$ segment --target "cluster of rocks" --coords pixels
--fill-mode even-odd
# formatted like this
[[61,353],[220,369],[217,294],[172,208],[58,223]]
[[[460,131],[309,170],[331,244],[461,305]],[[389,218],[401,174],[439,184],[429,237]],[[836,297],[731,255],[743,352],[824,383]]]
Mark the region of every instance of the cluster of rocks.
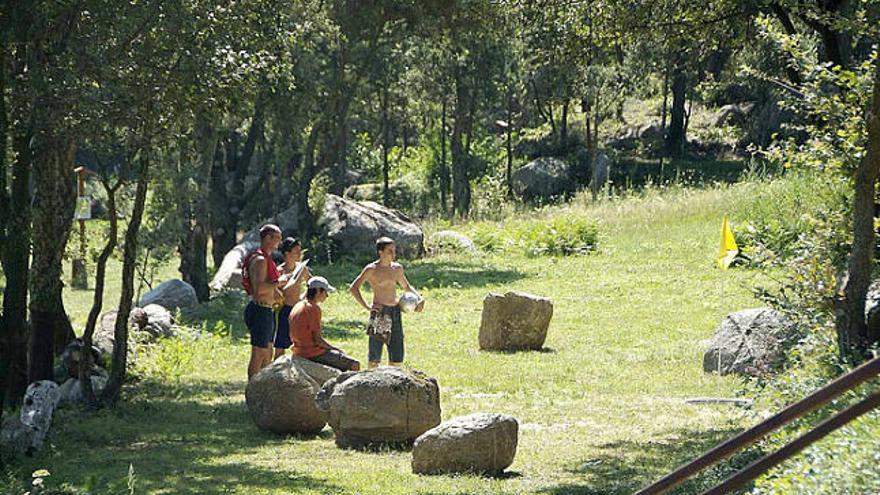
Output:
[[[315,435],[329,423],[339,448],[368,449],[384,446],[412,448],[412,471],[418,474],[458,473],[467,472],[497,475],[510,466],[514,459],[518,441],[519,424],[514,417],[493,413],[473,414],[441,422],[440,391],[436,379],[418,371],[384,367],[357,372],[344,372],[290,354],[279,358],[255,375],[247,385],[245,393],[247,409],[258,428],[280,434]],[[511,351],[541,349],[545,341],[552,312],[552,304],[549,299],[519,292],[510,292],[503,295],[489,294],[484,301],[483,323],[480,329],[480,345],[482,349]]]
[[253,377],[246,387],[246,403],[252,418],[259,428],[279,434],[315,434],[330,424],[339,448],[368,449],[379,447],[412,447],[412,468],[414,473],[427,474],[468,472],[498,474],[513,463],[518,439],[518,423],[513,417],[499,414],[478,414],[456,418],[441,424],[440,394],[437,380],[418,371],[389,367],[346,373],[294,356],[283,356]]
[[[82,339],[73,339],[63,351],[54,370],[53,380],[38,381],[29,386],[24,397],[20,414],[6,417],[0,430],[0,446],[15,453],[28,453],[40,449],[51,424],[55,408],[63,405],[83,402],[84,391],[79,379],[81,366],[86,352],[91,353],[91,366],[87,374],[94,392],[99,395],[106,386],[109,378],[108,371],[115,346],[115,329],[118,311],[112,310],[102,314],[95,328],[90,349],[85,349]],[[130,312],[128,321],[130,342],[150,342],[162,337],[174,337],[179,335],[181,329],[176,324],[171,312],[180,309],[188,309],[198,304],[194,289],[188,284],[179,280],[171,280],[160,285],[146,294]]]

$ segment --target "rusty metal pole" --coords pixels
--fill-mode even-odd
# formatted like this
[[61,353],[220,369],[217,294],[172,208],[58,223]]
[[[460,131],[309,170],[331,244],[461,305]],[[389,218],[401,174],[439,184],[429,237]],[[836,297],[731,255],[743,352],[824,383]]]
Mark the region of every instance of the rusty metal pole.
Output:
[[702,493],[702,495],[722,495],[731,493],[768,471],[775,466],[788,459],[814,443],[847,424],[853,420],[880,406],[880,392],[874,392],[866,398],[824,421],[807,433],[789,443],[777,451],[758,460],[725,480],[717,486]]
[[844,393],[867,381],[880,375],[880,357],[871,360],[850,372],[842,376],[803,399],[789,406],[753,427],[718,445],[692,461],[681,466],[673,472],[639,491],[634,495],[657,495],[665,493],[674,488],[704,469],[713,465],[748,446],[784,425],[811,412]]

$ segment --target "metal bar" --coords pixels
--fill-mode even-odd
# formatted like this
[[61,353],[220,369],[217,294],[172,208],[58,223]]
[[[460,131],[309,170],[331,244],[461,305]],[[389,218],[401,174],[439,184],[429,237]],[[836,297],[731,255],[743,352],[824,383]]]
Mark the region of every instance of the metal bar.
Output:
[[803,399],[793,404],[753,427],[718,445],[692,461],[681,466],[673,472],[639,491],[634,495],[657,495],[665,493],[704,469],[724,459],[750,445],[783,425],[803,416],[829,402],[843,393],[877,376],[880,372],[880,358],[875,358],[837,379]]
[[777,451],[756,461],[710,490],[705,491],[702,495],[721,495],[730,493],[801,451],[812,444],[864,414],[880,406],[880,390],[824,421],[807,433],[789,443]]

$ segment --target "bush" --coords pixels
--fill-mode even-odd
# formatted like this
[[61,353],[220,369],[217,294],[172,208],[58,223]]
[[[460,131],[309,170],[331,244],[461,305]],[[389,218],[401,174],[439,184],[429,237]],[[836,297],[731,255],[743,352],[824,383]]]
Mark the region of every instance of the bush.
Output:
[[743,220],[735,225],[735,235],[741,249],[758,264],[768,264],[773,262],[791,260],[815,237],[825,230],[832,230],[820,235],[829,239],[838,239],[831,253],[836,264],[843,259],[848,249],[848,226],[846,206],[848,187],[845,181],[826,174],[803,172],[791,172],[781,179],[772,180],[768,183],[761,179],[755,180],[755,188],[748,200],[736,205],[735,216]]
[[499,223],[486,223],[474,224],[468,233],[479,248],[488,251],[511,250],[523,251],[533,256],[544,255],[567,255],[586,254],[597,248],[599,228],[597,222],[591,219],[569,213],[556,216],[546,221],[512,219]]

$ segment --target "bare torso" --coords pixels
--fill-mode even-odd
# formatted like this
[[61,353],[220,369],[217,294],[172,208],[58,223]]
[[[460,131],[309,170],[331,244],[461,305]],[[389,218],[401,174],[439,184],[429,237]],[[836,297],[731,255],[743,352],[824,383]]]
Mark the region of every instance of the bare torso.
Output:
[[[285,305],[289,306],[293,306],[299,302],[301,298],[302,279],[299,282],[291,284],[285,284],[285,288],[283,291],[283,300]],[[284,263],[279,267],[279,271],[284,275],[293,273],[300,263]]]
[[266,305],[272,305],[275,299],[276,285],[268,283],[267,276],[267,260],[261,255],[257,255],[250,261],[249,274],[252,285],[252,289],[253,293],[252,297],[255,302]]
[[394,262],[387,266],[382,266],[377,261],[371,264],[372,269],[366,279],[369,282],[373,295],[372,307],[383,306],[393,306],[397,304],[396,290],[398,283],[402,280],[403,268],[399,263]]

